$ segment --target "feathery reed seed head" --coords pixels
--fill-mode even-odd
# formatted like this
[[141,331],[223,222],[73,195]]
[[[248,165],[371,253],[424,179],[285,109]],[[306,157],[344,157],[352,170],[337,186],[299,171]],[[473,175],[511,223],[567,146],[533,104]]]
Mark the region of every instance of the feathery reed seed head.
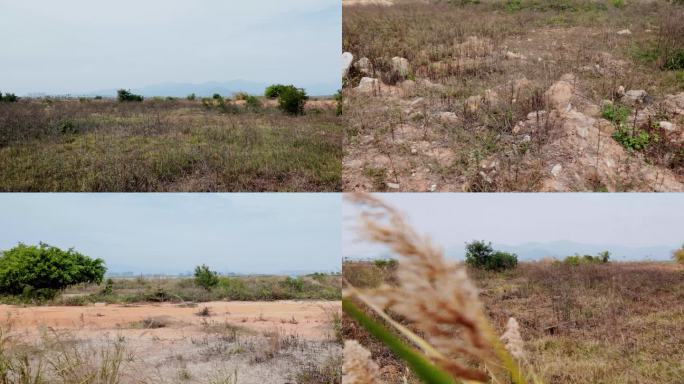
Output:
[[342,384],[382,384],[380,377],[380,370],[377,364],[371,359],[371,353],[355,340],[345,340],[343,354],[343,365],[342,369],[343,375],[342,380]]

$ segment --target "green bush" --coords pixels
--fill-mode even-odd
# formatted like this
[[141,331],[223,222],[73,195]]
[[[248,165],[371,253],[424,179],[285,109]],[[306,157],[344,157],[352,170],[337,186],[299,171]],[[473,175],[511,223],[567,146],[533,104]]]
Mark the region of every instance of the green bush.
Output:
[[213,271],[207,266],[203,264],[203,265],[195,267],[194,278],[195,284],[207,290],[211,290],[211,289],[219,284],[219,277],[217,273]]
[[571,256],[567,256],[562,262],[569,265],[594,264],[604,264],[609,262],[610,258],[610,251],[604,251],[595,256],[589,255],[582,255],[576,254]]
[[491,243],[486,243],[483,241],[475,241],[466,244],[466,264],[469,266],[480,269],[497,271],[501,271],[515,268],[517,265],[517,256],[518,255],[500,251],[496,251],[492,248]]
[[304,107],[308,97],[304,89],[294,87],[293,85],[289,85],[280,91],[278,98],[279,105],[279,109],[288,114],[295,115],[300,115],[304,113]]
[[2,92],[0,92],[0,102],[9,102],[7,103],[13,102],[17,102],[19,99],[15,94],[11,93],[7,93],[3,96]]
[[248,109],[255,111],[259,110],[261,107],[261,103],[257,97],[250,95],[248,95],[246,99],[245,98],[247,110]]
[[399,262],[395,259],[377,259],[372,262],[379,268],[384,269],[393,269],[397,267]]
[[681,245],[683,246],[679,249],[674,251],[672,256],[674,261],[680,264],[684,264],[684,245]]
[[264,96],[268,98],[274,99],[279,97],[283,90],[284,90],[289,86],[287,86],[280,84],[277,84],[267,87],[264,93]]
[[667,70],[680,70],[684,69],[684,49],[680,49],[671,54],[666,58],[664,63],[663,68]]
[[220,94],[216,93],[214,95],[213,93],[212,99],[217,100],[223,100],[223,98]]
[[602,108],[602,117],[610,121],[614,125],[615,129],[611,137],[627,149],[639,151],[643,150],[652,142],[659,140],[658,136],[640,129],[632,129],[627,124],[627,120],[631,113],[631,111],[628,107],[614,104],[605,104]]
[[336,107],[336,115],[340,117],[343,113],[343,101],[344,101],[342,92],[338,91],[335,95]]
[[119,102],[141,102],[144,100],[143,96],[134,94],[130,92],[130,90],[121,89],[117,91],[117,98]]
[[284,286],[297,292],[302,292],[304,288],[304,281],[301,277],[293,278],[288,276],[283,282]]
[[192,93],[186,97],[187,100],[192,101],[196,100],[196,94],[194,93]]
[[22,294],[26,296],[42,298],[49,298],[55,294],[57,290],[61,290],[70,286],[83,283],[101,283],[106,269],[103,259],[93,259],[71,249],[64,251],[58,248],[42,243],[38,246],[28,246],[20,243],[18,246],[3,252],[0,258],[0,293],[17,295]]

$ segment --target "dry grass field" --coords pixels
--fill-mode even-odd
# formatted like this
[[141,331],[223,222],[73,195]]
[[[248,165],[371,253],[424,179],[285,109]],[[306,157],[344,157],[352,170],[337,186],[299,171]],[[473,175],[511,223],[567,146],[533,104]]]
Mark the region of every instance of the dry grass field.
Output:
[[332,100],[309,100],[304,116],[288,116],[278,111],[270,100],[260,100],[261,107],[251,107],[240,101],[152,99],[139,103],[120,103],[110,99],[21,99],[15,103],[0,103],[0,191],[93,191],[123,192],[130,191],[336,191],[341,188],[342,128]]
[[[339,384],[341,380],[341,326],[340,301],[326,296],[330,286],[339,293],[340,276],[317,276],[290,287],[287,279],[278,277],[244,277],[241,292],[260,292],[260,301],[241,301],[220,286],[203,295],[186,279],[115,279],[110,294],[99,293],[105,286],[74,287],[52,301],[15,305],[0,304],[0,382],[15,384],[79,383],[102,384],[208,383],[217,384],[260,383],[326,383]],[[279,300],[287,292],[308,292],[308,300]]]
[[[573,266],[560,263],[529,262],[520,264],[515,270],[499,273],[471,270],[467,271],[480,290],[486,313],[500,336],[510,316],[518,320],[530,368],[546,383],[601,383],[610,384],[679,383],[684,375],[684,363],[680,352],[684,347],[684,267],[671,263],[639,262]],[[412,374],[406,374],[405,367],[384,345],[372,338],[354,322],[345,317],[343,321],[343,338],[358,340],[372,352],[372,356],[381,368],[382,378],[389,383],[419,382]],[[397,280],[394,267],[367,261],[346,261],[343,266],[343,276],[355,287],[373,287],[382,283],[395,284]]]
[[344,80],[346,128],[342,188],[352,191],[684,191],[684,26],[684,6],[675,1],[657,0],[500,0],[409,1],[411,0],[345,2],[343,22],[343,49],[354,56]]

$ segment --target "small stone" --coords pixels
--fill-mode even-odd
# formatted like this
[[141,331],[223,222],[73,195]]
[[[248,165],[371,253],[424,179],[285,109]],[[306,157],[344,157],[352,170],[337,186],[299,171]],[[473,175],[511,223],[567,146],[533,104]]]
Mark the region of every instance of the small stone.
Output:
[[666,121],[660,121],[659,123],[659,127],[664,130],[671,132],[677,131],[676,130],[676,128],[674,124],[670,122]]
[[411,154],[417,154],[418,151],[417,148],[413,147],[411,149]]
[[524,135],[522,141],[524,143],[530,142],[531,140],[531,136],[529,135]]
[[561,164],[557,164],[553,166],[551,170],[551,174],[555,177],[556,177],[561,173],[562,169],[562,165]]
[[388,182],[387,181],[386,186],[391,189],[398,190],[400,188],[400,184],[396,183],[392,183]]
[[432,192],[436,192],[437,190],[437,184],[432,184],[429,189],[431,193]]
[[371,93],[376,91],[379,87],[379,81],[376,79],[367,77],[363,77],[360,82],[358,86],[356,88],[359,92],[366,93]]
[[359,72],[364,75],[371,75],[372,73],[372,66],[369,59],[365,57],[360,58],[354,65],[355,69]]
[[624,29],[619,31],[616,33],[623,36],[630,35],[632,34],[630,30],[628,29]]
[[524,55],[515,53],[510,51],[507,51],[505,55],[506,59],[513,60],[526,60],[526,58]]
[[402,57],[393,57],[391,60],[392,64],[392,68],[400,77],[405,78],[409,75],[410,72],[409,63],[407,59]]
[[349,52],[344,52],[342,55],[342,76],[345,77],[348,73],[350,68],[353,61],[353,55]]

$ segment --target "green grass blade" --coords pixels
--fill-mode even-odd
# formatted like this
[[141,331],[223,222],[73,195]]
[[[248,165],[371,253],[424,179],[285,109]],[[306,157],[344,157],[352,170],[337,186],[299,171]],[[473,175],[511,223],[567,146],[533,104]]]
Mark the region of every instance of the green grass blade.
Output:
[[436,366],[414,349],[408,346],[383,326],[369,317],[349,299],[343,299],[342,302],[344,312],[356,321],[374,337],[385,344],[389,349],[406,362],[416,375],[427,384],[461,384],[450,375]]

